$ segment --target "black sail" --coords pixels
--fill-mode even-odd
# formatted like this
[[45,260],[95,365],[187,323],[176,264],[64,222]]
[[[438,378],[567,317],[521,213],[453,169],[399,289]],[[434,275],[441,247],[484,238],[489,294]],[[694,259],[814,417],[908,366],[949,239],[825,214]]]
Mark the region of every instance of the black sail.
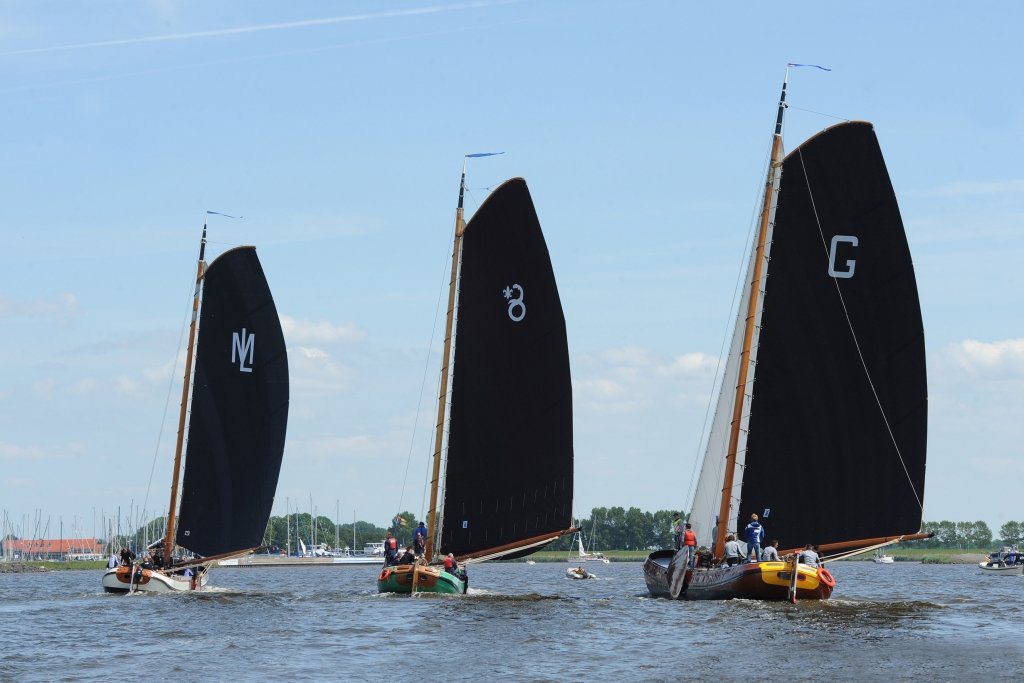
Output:
[[499,186],[476,212],[464,231],[444,498],[441,550],[462,557],[570,528],[573,481],[572,398],[565,322],[549,255],[526,181],[516,177]]
[[176,543],[204,557],[261,546],[270,515],[283,456],[289,397],[288,364],[282,328],[266,278],[253,247],[240,247],[226,252],[210,264],[204,276],[203,299],[197,347],[186,460]]
[[778,538],[785,549],[812,543],[844,542],[918,532],[922,523],[927,427],[927,389],[923,327],[914,270],[897,203],[872,124],[852,121],[829,128],[790,153],[784,161],[771,246],[756,361],[739,519],[740,531],[754,512],[762,515],[768,539]]

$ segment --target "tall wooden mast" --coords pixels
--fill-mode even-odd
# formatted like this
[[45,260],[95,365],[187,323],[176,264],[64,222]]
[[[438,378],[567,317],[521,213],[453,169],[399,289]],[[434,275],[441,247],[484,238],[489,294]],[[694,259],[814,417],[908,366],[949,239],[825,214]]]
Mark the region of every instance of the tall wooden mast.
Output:
[[205,219],[203,229],[199,253],[193,303],[193,308],[190,326],[177,434],[171,490],[167,521],[167,529],[163,544],[164,565],[170,566],[175,534],[178,492],[182,455],[185,423],[190,392],[190,382],[194,351],[194,343],[201,295],[202,281],[205,270],[204,260],[207,230]]
[[432,561],[435,547],[435,539],[439,531],[437,524],[437,503],[440,473],[443,435],[446,413],[448,384],[455,304],[463,231],[464,199],[467,157],[464,162],[461,178],[455,223],[450,281],[438,404],[431,484],[430,506],[428,511],[427,524],[429,531],[425,547],[425,559],[428,564]]
[[750,284],[750,295],[746,313],[744,334],[732,417],[714,551],[714,557],[722,558],[730,519],[731,499],[736,467],[736,461],[750,362],[751,348],[757,315],[768,232],[773,219],[775,198],[781,173],[782,161],[782,131],[788,73],[788,66],[781,92],[761,213],[752,278]]

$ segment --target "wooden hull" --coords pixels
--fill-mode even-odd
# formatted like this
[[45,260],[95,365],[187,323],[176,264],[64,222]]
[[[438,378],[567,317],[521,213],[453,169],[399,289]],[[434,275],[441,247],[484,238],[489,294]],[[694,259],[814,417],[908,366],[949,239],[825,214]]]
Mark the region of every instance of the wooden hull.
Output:
[[468,583],[439,568],[419,565],[397,565],[383,568],[378,577],[377,587],[379,593],[401,593],[408,594],[412,593],[415,575],[416,592],[451,594],[465,594]]
[[204,570],[195,582],[190,578],[175,574],[169,574],[162,571],[146,569],[137,569],[135,577],[131,576],[131,567],[123,566],[106,570],[102,578],[102,584],[105,592],[126,594],[131,592],[164,593],[187,592],[201,589],[206,585],[208,578],[208,573]]
[[[744,599],[782,601],[787,599],[791,566],[784,562],[758,562],[719,568],[688,570],[678,599],[694,600],[707,599]],[[823,570],[805,565],[798,565],[797,600],[823,600],[830,598],[834,585],[831,576]],[[654,597],[671,598],[669,568],[674,551],[665,550],[652,553],[644,564],[645,579],[650,593]]]

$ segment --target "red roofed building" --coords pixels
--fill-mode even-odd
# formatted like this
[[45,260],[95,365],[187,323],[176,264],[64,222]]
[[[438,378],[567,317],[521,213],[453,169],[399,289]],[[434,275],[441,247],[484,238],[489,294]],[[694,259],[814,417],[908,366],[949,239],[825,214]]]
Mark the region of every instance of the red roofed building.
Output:
[[99,540],[91,538],[85,539],[44,539],[22,540],[2,540],[2,555],[5,560],[22,560],[26,559],[43,560],[75,559],[84,556],[94,556],[102,557],[104,553],[104,546]]

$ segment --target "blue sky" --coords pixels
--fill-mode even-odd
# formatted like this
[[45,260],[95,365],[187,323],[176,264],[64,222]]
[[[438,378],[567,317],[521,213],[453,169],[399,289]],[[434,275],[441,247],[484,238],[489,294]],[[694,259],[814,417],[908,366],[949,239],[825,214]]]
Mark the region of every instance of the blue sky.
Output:
[[[521,174],[530,184],[554,262],[567,320],[574,380],[577,511],[614,504],[654,509],[683,506],[732,295],[762,177],[785,62],[826,63],[833,71],[800,70],[791,78],[786,148],[841,118],[873,120],[903,212],[919,281],[929,353],[930,421],[925,518],[984,519],[996,525],[1022,515],[1014,502],[1024,479],[1024,326],[1021,304],[1024,97],[1016,86],[1022,9],[1010,3],[983,11],[952,3],[795,3],[733,9],[680,2],[209,2],[0,3],[0,179],[0,507],[18,521],[38,508],[90,534],[92,512],[143,504],[155,513],[166,504],[179,378],[171,372],[189,298],[203,210],[212,209],[246,216],[210,221],[212,254],[237,244],[256,244],[286,326],[292,373],[291,417],[276,512],[293,500],[382,522],[398,508],[421,508],[440,351],[431,331],[444,279],[461,157],[465,152],[503,150],[507,154],[470,164],[470,210],[502,179]],[[162,440],[157,444],[169,386],[172,395]]]

